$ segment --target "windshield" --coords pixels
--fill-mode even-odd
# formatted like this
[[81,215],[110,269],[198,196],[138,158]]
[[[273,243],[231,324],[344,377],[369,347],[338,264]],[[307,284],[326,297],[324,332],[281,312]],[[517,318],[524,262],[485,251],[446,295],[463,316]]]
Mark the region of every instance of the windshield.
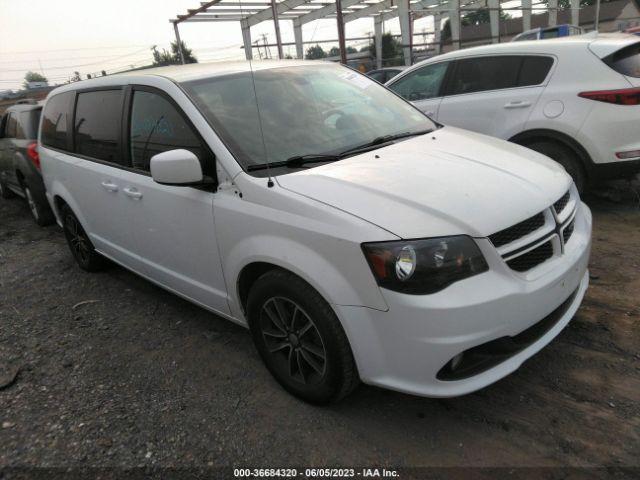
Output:
[[[283,161],[291,157],[322,154],[331,155],[365,144],[379,137],[401,133],[434,129],[436,125],[419,111],[376,82],[352,70],[332,64],[318,64],[267,69],[255,71],[255,95],[250,71],[183,83],[184,88],[243,167]],[[258,114],[263,122],[258,122]]]

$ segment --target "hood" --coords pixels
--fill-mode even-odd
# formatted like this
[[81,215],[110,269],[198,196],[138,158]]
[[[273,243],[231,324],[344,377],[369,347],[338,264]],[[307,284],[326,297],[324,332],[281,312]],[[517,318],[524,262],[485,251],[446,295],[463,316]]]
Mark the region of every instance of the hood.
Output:
[[332,206],[368,221],[402,238],[418,238],[462,234],[484,237],[517,223],[547,208],[564,194],[572,181],[561,166],[533,151],[508,142],[451,127],[445,127],[433,133],[412,138],[389,146],[329,164],[277,177],[278,184],[289,190]]

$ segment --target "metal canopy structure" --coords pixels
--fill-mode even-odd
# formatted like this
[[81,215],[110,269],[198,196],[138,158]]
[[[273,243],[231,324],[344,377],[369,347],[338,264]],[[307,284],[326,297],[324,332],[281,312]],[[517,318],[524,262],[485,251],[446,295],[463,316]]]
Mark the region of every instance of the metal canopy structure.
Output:
[[[384,0],[214,0],[201,3],[199,8],[192,9],[170,21],[174,27],[180,57],[184,64],[178,26],[182,22],[240,22],[246,59],[253,59],[251,32],[251,27],[265,21],[273,21],[279,58],[283,58],[283,45],[280,34],[280,20],[292,21],[297,58],[304,58],[302,26],[313,21],[323,19],[335,19],[337,23],[338,39],[342,63],[346,63],[344,24],[362,18],[372,18],[374,23],[374,38],[378,68],[382,66],[382,37],[384,22],[399,17],[404,63],[410,66],[413,46],[413,19],[434,16],[434,48],[439,54],[440,40],[440,26],[443,19],[451,18],[451,36],[453,48],[460,48],[460,13],[481,9],[489,10],[492,42],[497,43],[499,39],[499,22],[500,0]],[[521,0],[521,8],[523,15],[523,31],[531,28],[531,11],[535,9],[531,0]],[[557,20],[558,0],[548,0],[549,26],[555,25]],[[570,0],[572,13],[572,23],[578,24],[579,0]]]

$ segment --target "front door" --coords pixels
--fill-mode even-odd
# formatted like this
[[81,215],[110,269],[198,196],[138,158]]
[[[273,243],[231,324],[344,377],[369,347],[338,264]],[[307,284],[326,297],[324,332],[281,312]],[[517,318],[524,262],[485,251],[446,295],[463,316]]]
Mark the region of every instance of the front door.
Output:
[[145,265],[145,272],[152,280],[209,308],[222,313],[229,313],[226,288],[215,234],[213,203],[215,193],[212,189],[186,186],[168,186],[155,183],[149,174],[151,157],[158,153],[179,148],[191,150],[202,162],[204,174],[213,178],[215,166],[213,156],[182,112],[162,93],[149,88],[135,87],[131,99],[128,149],[133,171],[122,185],[123,197],[134,214],[132,220],[138,239],[139,248],[138,252]]

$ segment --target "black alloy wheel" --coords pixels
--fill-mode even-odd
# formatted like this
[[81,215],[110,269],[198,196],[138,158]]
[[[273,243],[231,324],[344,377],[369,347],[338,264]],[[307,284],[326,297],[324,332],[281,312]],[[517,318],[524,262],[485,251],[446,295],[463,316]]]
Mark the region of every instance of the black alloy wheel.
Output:
[[304,310],[292,300],[282,297],[271,297],[263,304],[260,314],[260,328],[269,353],[274,357],[274,362],[283,375],[287,375],[293,381],[311,385],[320,383],[325,375],[327,354],[320,333],[314,323]]

